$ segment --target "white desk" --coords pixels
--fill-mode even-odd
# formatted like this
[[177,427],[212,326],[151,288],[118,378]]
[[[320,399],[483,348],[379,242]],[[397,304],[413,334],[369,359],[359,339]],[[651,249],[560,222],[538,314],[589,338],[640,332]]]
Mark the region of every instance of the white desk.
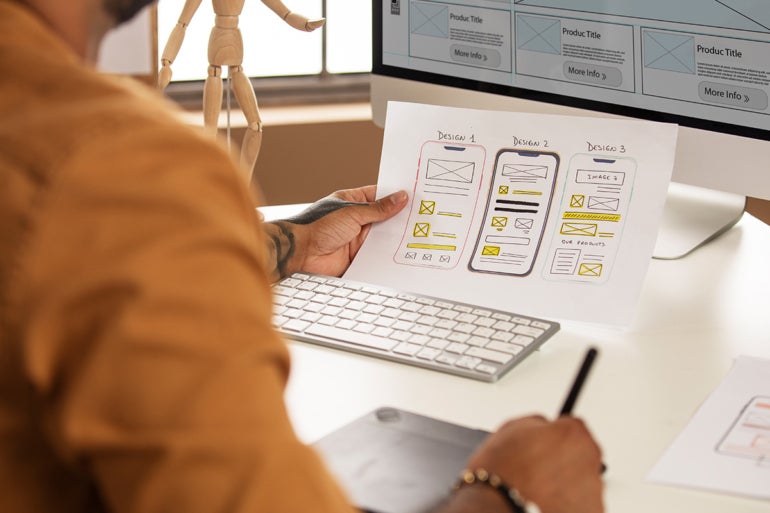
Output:
[[[680,261],[652,261],[633,327],[624,330],[562,322],[562,329],[538,351],[496,383],[489,384],[303,343],[290,342],[294,368],[287,393],[288,408],[300,437],[309,443],[378,406],[393,406],[468,426],[493,430],[507,418],[535,412],[556,415],[588,344],[600,347],[600,354],[574,412],[584,418],[602,446],[608,470],[605,476],[608,513],[663,512],[733,513],[770,511],[768,502],[645,482],[645,475],[687,423],[700,404],[722,380],[737,355],[750,355],[770,359],[770,228],[746,213],[742,220],[726,234]],[[263,210],[269,220],[296,211],[296,207],[270,207]]]

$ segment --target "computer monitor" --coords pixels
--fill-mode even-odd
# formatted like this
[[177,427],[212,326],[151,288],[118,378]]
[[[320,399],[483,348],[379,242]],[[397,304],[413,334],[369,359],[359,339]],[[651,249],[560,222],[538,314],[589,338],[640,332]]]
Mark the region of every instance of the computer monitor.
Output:
[[454,106],[557,114],[629,117],[680,124],[675,167],[655,255],[664,258],[680,257],[732,226],[742,215],[746,196],[770,200],[770,5],[756,0],[534,0],[373,0],[373,59],[371,97],[374,123],[384,126],[387,100],[396,100]]

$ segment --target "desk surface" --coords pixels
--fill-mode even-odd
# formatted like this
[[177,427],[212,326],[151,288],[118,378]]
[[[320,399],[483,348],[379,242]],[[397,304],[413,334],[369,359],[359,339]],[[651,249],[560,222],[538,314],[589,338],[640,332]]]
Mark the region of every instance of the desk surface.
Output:
[[[309,443],[378,406],[393,406],[472,427],[493,430],[506,419],[530,413],[556,415],[587,346],[596,344],[601,353],[574,411],[586,421],[602,447],[607,465],[605,500],[608,512],[664,512],[733,513],[769,511],[769,502],[646,482],[645,476],[710,393],[720,384],[737,355],[770,358],[770,227],[747,214],[732,230],[680,261],[651,261],[634,324],[626,330],[563,321],[561,331],[494,385],[298,342],[289,343],[294,365],[286,397],[291,416],[300,437]],[[283,217],[290,207],[269,207],[263,210],[267,218]]]

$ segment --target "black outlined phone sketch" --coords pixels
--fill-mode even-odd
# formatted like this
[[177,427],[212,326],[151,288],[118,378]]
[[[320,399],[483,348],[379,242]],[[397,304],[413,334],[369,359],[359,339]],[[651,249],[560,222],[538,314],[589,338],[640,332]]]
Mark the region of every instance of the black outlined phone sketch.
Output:
[[556,153],[550,152],[510,149],[502,149],[497,154],[484,217],[472,256],[468,266],[471,271],[521,276],[526,276],[531,272],[538,253],[552,200],[560,159]]
[[483,146],[471,144],[449,143],[438,141],[427,141],[422,145],[408,219],[401,241],[393,258],[396,263],[406,265],[450,269],[456,266],[465,247],[480,193],[486,152]]
[[761,463],[770,463],[770,396],[754,396],[743,408],[717,446],[717,452],[722,454],[741,457],[755,460]]
[[601,284],[608,280],[613,266],[628,214],[634,185],[636,170],[636,160],[627,157],[603,156],[588,154],[576,154],[570,160],[567,172],[562,174],[560,181],[563,185],[555,228],[543,271],[544,277],[550,280],[573,281]]

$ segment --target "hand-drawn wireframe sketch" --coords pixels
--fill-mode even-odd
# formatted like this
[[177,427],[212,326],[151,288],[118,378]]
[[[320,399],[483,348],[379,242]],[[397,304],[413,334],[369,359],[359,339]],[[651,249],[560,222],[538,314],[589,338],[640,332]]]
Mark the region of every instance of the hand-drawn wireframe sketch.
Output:
[[415,266],[424,266],[451,269],[457,265],[466,243],[480,191],[486,154],[485,147],[478,145],[427,141],[422,145],[409,215],[402,239],[393,258],[396,263]]
[[569,169],[563,181],[564,187],[561,199],[558,221],[548,253],[548,259],[543,272],[547,279],[579,281],[598,283],[606,281],[619,245],[629,206],[634,183],[636,164],[634,160],[626,157],[599,157],[587,154],[576,154],[571,158]]
[[468,267],[470,271],[496,273],[517,276],[526,276],[531,272],[537,256],[545,228],[556,182],[560,158],[553,152],[507,149],[503,149],[498,152],[482,225]]
[[716,451],[721,454],[746,458],[754,460],[761,466],[766,466],[770,472],[770,396],[755,396],[747,403],[717,446]]
[[[211,31],[208,46],[208,75],[204,85],[204,125],[207,132],[215,135],[221,110],[223,95],[222,67],[228,67],[228,77],[232,78],[233,91],[247,121],[247,128],[241,146],[241,166],[248,179],[250,179],[260,150],[262,137],[262,123],[254,90],[242,67],[244,53],[242,36],[238,24],[245,0],[211,0],[216,15],[215,24]],[[202,1],[203,0],[186,0],[177,23],[170,35],[161,57],[161,67],[158,78],[158,86],[161,90],[166,88],[172,77],[171,65],[176,58],[183,42],[186,30]],[[322,18],[312,20],[287,8],[281,0],[260,0],[290,26],[298,30],[310,32],[322,26],[326,20]]]

